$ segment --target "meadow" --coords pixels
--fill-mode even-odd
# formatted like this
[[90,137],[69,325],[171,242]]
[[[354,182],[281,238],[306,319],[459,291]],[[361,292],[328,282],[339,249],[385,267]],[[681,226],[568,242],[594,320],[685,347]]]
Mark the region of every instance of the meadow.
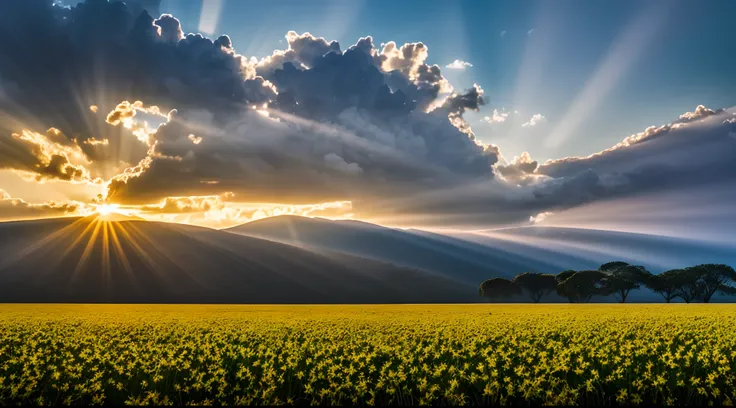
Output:
[[12,305],[0,305],[0,404],[298,404],[391,404],[395,405],[438,404],[562,404],[566,405],[731,404],[736,394],[736,306],[720,304],[453,305],[305,306],[135,305]]

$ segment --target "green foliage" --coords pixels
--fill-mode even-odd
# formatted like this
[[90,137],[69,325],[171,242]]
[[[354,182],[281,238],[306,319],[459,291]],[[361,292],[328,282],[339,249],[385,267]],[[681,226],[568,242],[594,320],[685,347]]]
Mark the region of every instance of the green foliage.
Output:
[[555,276],[550,274],[543,274],[530,272],[526,272],[516,276],[512,281],[524,290],[531,298],[534,303],[538,303],[542,297],[556,290],[557,281]]

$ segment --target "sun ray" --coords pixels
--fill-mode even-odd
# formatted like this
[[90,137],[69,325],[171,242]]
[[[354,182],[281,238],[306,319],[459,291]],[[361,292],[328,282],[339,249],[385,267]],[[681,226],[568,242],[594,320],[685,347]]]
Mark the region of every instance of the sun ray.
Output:
[[124,226],[120,223],[115,222],[110,224],[110,233],[113,249],[117,259],[121,263],[126,274],[137,291],[140,289],[132,267],[123,249],[117,234],[116,229],[119,228],[124,229]]

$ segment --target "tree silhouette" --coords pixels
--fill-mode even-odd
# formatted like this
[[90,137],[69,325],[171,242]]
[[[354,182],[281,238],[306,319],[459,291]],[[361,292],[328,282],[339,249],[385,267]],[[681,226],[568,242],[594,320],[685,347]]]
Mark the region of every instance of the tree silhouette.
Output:
[[701,293],[700,282],[699,284],[700,273],[698,270],[691,267],[677,270],[674,279],[677,296],[679,297],[688,304],[697,299]]
[[572,270],[566,270],[556,275],[556,279],[558,283],[560,283],[564,281],[571,276],[577,272],[578,271]]
[[552,292],[556,289],[558,283],[554,275],[529,272],[525,272],[516,276],[512,282],[516,284],[524,291],[528,293],[534,303],[538,303],[542,297]]
[[644,283],[652,291],[659,294],[665,299],[666,303],[670,303],[672,299],[678,297],[678,286],[677,284],[678,274],[681,273],[681,269],[672,269],[657,275],[654,274],[650,275]]
[[651,274],[642,266],[631,265],[627,263],[619,261],[615,261],[604,264],[600,266],[599,270],[609,276],[605,282],[605,291],[613,294],[620,302],[624,304],[631,290],[639,288],[641,284],[645,282]]
[[482,283],[479,288],[479,295],[494,300],[499,300],[521,294],[521,288],[513,282],[507,279],[501,278],[491,278]]
[[594,295],[606,295],[610,293],[606,288],[606,284],[607,274],[600,271],[592,270],[573,272],[571,275],[558,284],[556,289],[558,294],[567,298],[572,303],[588,302]]
[[716,292],[729,293],[736,291],[736,288],[727,284],[736,280],[736,271],[730,266],[722,264],[702,264],[687,268],[692,271],[691,273],[698,277],[698,288],[697,297],[705,303],[709,303],[712,297]]

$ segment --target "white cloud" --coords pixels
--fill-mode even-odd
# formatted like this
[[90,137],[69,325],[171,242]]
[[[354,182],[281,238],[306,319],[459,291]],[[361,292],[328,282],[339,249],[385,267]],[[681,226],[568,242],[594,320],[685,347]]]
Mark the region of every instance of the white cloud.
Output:
[[530,216],[529,220],[531,224],[536,224],[540,223],[553,214],[552,212],[544,212],[540,213],[535,216]]
[[450,69],[454,69],[463,70],[467,67],[471,67],[474,66],[470,63],[457,59],[456,60],[449,64],[445,66],[446,68]]
[[679,119],[685,121],[689,121],[705,117],[712,115],[716,113],[715,111],[710,109],[703,105],[698,105],[694,112],[687,112],[679,116]]
[[500,112],[496,109],[495,108],[491,116],[486,116],[482,119],[490,123],[504,123],[506,120],[509,114],[509,112],[502,111]]
[[532,28],[533,29],[530,29],[527,33],[527,35],[530,35],[536,30]]
[[500,37],[503,37],[501,38],[505,37],[506,33],[506,30],[502,30],[500,33]]
[[536,125],[546,121],[546,119],[543,115],[539,114],[534,114],[530,119],[528,122],[522,124],[522,127],[532,127],[536,126]]

